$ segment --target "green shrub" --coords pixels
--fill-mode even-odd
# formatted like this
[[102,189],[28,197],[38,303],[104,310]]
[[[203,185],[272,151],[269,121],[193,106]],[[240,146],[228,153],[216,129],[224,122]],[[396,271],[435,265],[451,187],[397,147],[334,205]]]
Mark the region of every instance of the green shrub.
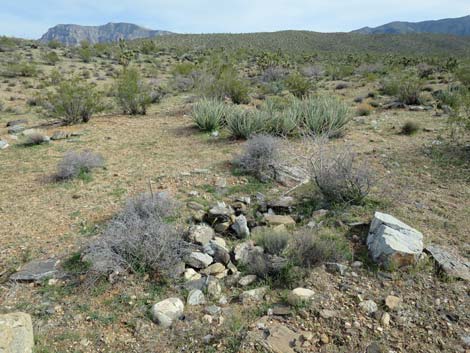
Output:
[[236,69],[230,66],[223,66],[215,70],[215,73],[204,73],[199,79],[199,87],[205,96],[222,100],[226,97],[230,98],[235,104],[246,104],[250,102],[249,91],[250,91],[248,83],[244,79],[240,78]]
[[361,103],[357,108],[356,112],[358,116],[369,116],[373,110],[373,108],[370,104],[366,103]]
[[470,88],[470,66],[463,66],[456,70],[455,75],[458,80],[466,87]]
[[266,123],[268,116],[265,112],[257,110],[247,110],[240,108],[234,108],[228,111],[226,118],[227,129],[232,137],[237,138],[247,139],[252,136],[256,134],[262,133],[266,127]]
[[178,75],[185,76],[190,75],[194,70],[195,72],[196,67],[193,63],[189,62],[184,62],[182,63],[178,63],[173,67],[172,72],[173,75]]
[[84,47],[79,49],[78,50],[78,54],[81,60],[85,63],[90,63],[92,60],[93,56],[93,52],[92,48],[88,47]]
[[73,124],[81,122],[88,122],[92,116],[94,114],[102,110],[101,101],[101,96],[97,91],[94,86],[77,78],[63,81],[59,84],[54,92],[48,94],[45,100],[45,106],[50,112],[53,117],[60,118],[65,124]]
[[151,89],[143,80],[139,71],[135,68],[124,68],[116,80],[115,89],[115,96],[117,103],[121,108],[124,114],[137,115],[145,115],[148,107],[152,103]]
[[308,268],[320,265],[326,262],[340,262],[352,259],[350,245],[345,237],[338,235],[325,233],[323,234],[317,234],[309,230],[303,230],[291,237],[292,241],[289,247],[289,257],[293,263],[299,266]]
[[401,130],[401,134],[410,136],[416,134],[419,130],[420,129],[419,124],[416,123],[411,121],[407,121],[402,127]]
[[308,95],[313,86],[310,81],[299,73],[295,72],[286,77],[285,84],[288,90],[295,96],[299,98],[304,97]]
[[331,137],[340,135],[344,128],[351,118],[349,110],[347,106],[337,98],[333,97],[319,96],[313,97],[313,96],[303,100],[303,109],[302,113],[303,117],[303,123],[308,133],[312,133],[316,135],[320,135],[325,134]]
[[381,90],[383,94],[397,97],[398,101],[404,104],[411,105],[416,105],[421,104],[421,92],[423,85],[422,80],[416,77],[412,76],[395,76],[382,81],[382,86]]
[[223,102],[213,99],[208,99],[204,98],[196,103],[193,108],[192,117],[194,121],[199,128],[204,131],[210,132],[219,130],[224,124],[225,116],[228,109]]
[[33,77],[37,75],[38,71],[37,66],[33,63],[20,62],[16,63],[10,63],[6,65],[6,71],[5,71],[1,74],[6,77]]
[[256,244],[260,246],[264,249],[267,254],[281,256],[286,249],[289,242],[290,236],[288,232],[279,231],[275,231],[272,229],[264,229],[253,237]]
[[51,51],[44,54],[43,59],[46,63],[46,64],[54,66],[55,65],[60,61],[60,59],[56,52],[52,51]]
[[59,41],[55,40],[52,40],[47,43],[49,44],[47,44],[50,49],[57,49],[61,47],[62,45]]

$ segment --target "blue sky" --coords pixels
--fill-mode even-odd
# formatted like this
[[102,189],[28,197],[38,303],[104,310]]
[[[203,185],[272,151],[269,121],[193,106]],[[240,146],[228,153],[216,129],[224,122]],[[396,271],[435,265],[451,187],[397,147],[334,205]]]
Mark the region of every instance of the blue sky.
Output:
[[90,0],[1,0],[0,23],[0,34],[28,38],[39,38],[48,28],[60,23],[72,23],[86,25],[97,25],[112,22],[130,22],[154,29],[161,29],[184,33],[243,32],[270,31],[289,29],[300,29],[327,32],[348,31],[365,26],[377,26],[394,20],[417,21],[464,16],[470,14],[470,0],[279,0]]

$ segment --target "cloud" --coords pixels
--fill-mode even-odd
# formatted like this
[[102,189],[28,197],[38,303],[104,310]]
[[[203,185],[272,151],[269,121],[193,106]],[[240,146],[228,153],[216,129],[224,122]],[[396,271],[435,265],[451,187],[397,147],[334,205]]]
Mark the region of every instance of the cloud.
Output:
[[289,0],[234,0],[230,1],[212,0],[83,0],[15,0],[2,5],[0,16],[0,34],[37,38],[49,28],[59,23],[74,23],[86,25],[94,25],[120,21],[136,23],[155,29],[162,29],[186,33],[217,32],[240,32],[271,31],[289,29],[301,29],[319,31],[347,31],[365,26],[376,26],[395,20],[416,21],[468,15],[468,0],[393,0]]

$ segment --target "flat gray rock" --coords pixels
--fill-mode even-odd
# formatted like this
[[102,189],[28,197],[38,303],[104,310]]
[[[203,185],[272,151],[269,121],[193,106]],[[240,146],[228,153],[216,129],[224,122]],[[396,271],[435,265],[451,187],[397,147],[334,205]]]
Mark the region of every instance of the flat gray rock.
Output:
[[46,260],[39,260],[30,262],[25,265],[17,272],[10,276],[10,279],[14,281],[25,282],[35,282],[40,281],[47,278],[55,277],[58,273],[57,265],[60,262],[56,259],[48,259]]
[[448,276],[468,281],[470,281],[470,262],[456,256],[452,254],[443,248],[439,246],[435,245],[428,245],[425,250],[436,262],[441,270],[445,272]]
[[34,339],[32,322],[30,314],[18,312],[14,313],[0,315],[0,352],[11,353],[32,353],[34,345]]

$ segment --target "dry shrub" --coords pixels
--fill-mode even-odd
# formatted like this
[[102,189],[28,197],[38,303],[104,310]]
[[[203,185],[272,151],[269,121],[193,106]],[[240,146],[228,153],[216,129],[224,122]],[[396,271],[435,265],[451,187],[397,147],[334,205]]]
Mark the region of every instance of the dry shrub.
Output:
[[169,275],[173,269],[188,255],[189,247],[183,238],[183,234],[178,228],[173,221],[177,214],[177,203],[166,193],[144,193],[132,199],[128,200],[123,209],[109,223],[103,233],[96,241],[89,245],[84,253],[83,259],[91,264],[90,271],[92,275],[105,276],[115,272],[130,271],[142,273],[149,273],[158,278]]
[[267,229],[259,232],[254,238],[256,244],[264,248],[265,252],[269,254],[278,256],[282,255],[288,244],[290,236],[287,231],[275,231],[271,229]]
[[267,181],[275,177],[275,167],[279,164],[281,147],[280,141],[278,138],[267,135],[255,135],[247,140],[243,153],[234,162],[242,172],[252,175],[262,181]]
[[320,265],[326,262],[340,262],[352,259],[351,258],[351,252],[348,240],[341,236],[332,234],[318,234],[314,233],[310,230],[305,229],[300,231],[292,236],[292,241],[289,248],[289,257],[294,264],[303,267],[308,268]]
[[349,146],[345,146],[336,148],[326,148],[326,138],[321,138],[316,140],[317,148],[310,156],[309,164],[310,166],[310,178],[315,183],[327,202],[335,204],[340,204],[344,203],[357,205],[362,203],[369,193],[372,185],[372,179],[370,170],[365,163],[358,164],[356,155]]
[[87,174],[91,172],[94,168],[100,168],[104,166],[104,160],[102,156],[93,152],[89,151],[78,152],[76,151],[68,151],[63,158],[59,163],[57,169],[57,173],[55,177],[58,180],[66,180],[74,178],[79,176],[82,174]]

